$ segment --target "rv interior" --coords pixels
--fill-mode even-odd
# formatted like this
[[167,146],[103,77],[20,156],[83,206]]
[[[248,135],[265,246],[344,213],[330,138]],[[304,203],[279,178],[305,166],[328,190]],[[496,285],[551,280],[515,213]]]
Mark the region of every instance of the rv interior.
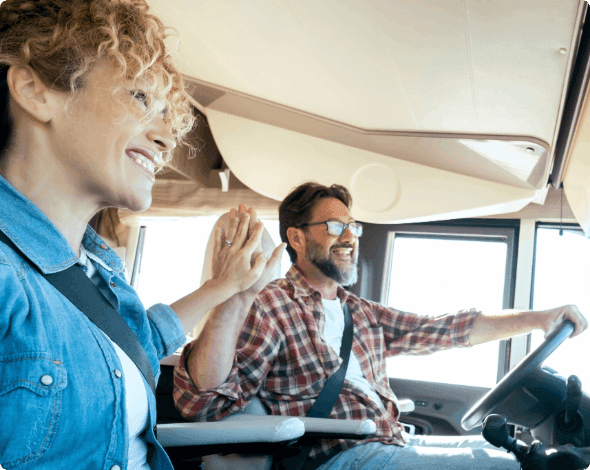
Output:
[[[319,1],[147,0],[154,12],[176,31],[169,41],[188,86],[198,123],[187,146],[177,149],[173,160],[155,181],[152,207],[141,214],[118,209],[103,212],[94,222],[125,260],[129,277],[145,303],[176,300],[200,282],[206,241],[216,218],[241,202],[254,207],[278,244],[277,205],[291,189],[306,180],[345,185],[353,195],[352,215],[366,226],[360,242],[359,283],[349,288],[356,294],[400,309],[435,315],[464,309],[541,308],[574,302],[587,317],[590,313],[590,103],[588,95],[590,25],[586,21],[589,4],[582,0],[325,0]],[[492,412],[508,419],[510,432],[527,444],[538,438],[546,445],[590,446],[590,396],[580,390],[590,381],[583,359],[590,353],[588,337],[566,341],[551,355],[568,334],[561,333],[546,340],[534,334],[485,345],[424,356],[388,358],[391,387],[399,398],[412,399],[415,409],[402,417],[409,431],[424,434],[458,435],[480,433],[482,420]],[[178,279],[161,273],[180,272]],[[282,273],[289,268],[285,257]]]

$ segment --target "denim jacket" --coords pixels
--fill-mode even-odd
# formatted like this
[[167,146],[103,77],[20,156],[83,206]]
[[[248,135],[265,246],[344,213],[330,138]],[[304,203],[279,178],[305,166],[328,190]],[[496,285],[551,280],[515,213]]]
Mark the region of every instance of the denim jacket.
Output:
[[[4,469],[67,470],[79,468],[109,470],[126,469],[128,440],[122,367],[114,349],[105,335],[38,273],[23,256],[0,241],[0,464]],[[160,374],[159,360],[172,353],[184,343],[185,339],[181,324],[169,306],[158,304],[145,311],[136,293],[126,282],[120,257],[88,226],[82,242],[85,249],[100,258],[112,271],[94,263],[104,281],[99,289],[112,302],[143,345],[157,380]],[[63,236],[41,211],[0,176],[0,228],[42,273],[58,272],[76,263],[78,259]],[[156,422],[155,398],[148,388],[150,423],[146,436],[150,468],[156,470],[171,470],[172,466],[166,454],[154,437],[153,428]]]

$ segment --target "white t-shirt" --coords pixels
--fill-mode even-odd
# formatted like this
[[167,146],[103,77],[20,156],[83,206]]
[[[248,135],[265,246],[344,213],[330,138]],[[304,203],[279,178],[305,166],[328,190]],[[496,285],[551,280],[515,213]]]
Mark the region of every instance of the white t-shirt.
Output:
[[[338,355],[339,355],[341,346],[344,329],[344,314],[339,298],[334,300],[322,299],[325,316],[325,322],[323,336],[327,344],[331,346]],[[363,390],[365,394],[375,401],[376,403],[381,404],[381,400],[363,374],[360,364],[353,351],[351,350],[348,367],[345,378]]]
[[[120,360],[124,382],[125,405],[127,412],[127,418],[129,442],[128,455],[128,470],[150,470],[147,460],[147,444],[142,436],[149,424],[149,409],[147,393],[140,371],[126,353],[105,334],[106,338],[111,342]],[[103,280],[93,265],[91,259],[111,271],[100,259],[88,252],[81,246],[80,262],[87,270],[86,274],[95,285]]]

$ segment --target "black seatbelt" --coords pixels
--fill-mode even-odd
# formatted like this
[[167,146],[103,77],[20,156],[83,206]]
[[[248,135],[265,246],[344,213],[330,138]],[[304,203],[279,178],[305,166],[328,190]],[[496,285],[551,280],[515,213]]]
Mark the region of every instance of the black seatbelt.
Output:
[[348,306],[345,301],[343,307],[345,324],[340,351],[340,355],[342,362],[338,370],[330,376],[312,407],[308,413],[308,417],[328,418],[337,400],[346,374],[352,345],[353,335],[353,324],[350,312]]
[[137,337],[118,312],[107,300],[93,283],[86,275],[80,265],[76,264],[62,271],[51,274],[43,274],[28,258],[4,233],[0,231],[0,241],[4,242],[27,260],[49,282],[76,307],[83,313],[115,343],[125,352],[138,368],[146,380],[155,396],[155,378],[148,358]]
[[[343,306],[345,324],[340,351],[340,355],[342,362],[338,370],[332,374],[324,386],[314,404],[308,413],[307,417],[320,418],[328,418],[338,398],[346,375],[353,339],[353,321],[346,301]],[[281,470],[301,470],[305,466],[307,470],[306,462],[309,455],[315,444],[307,442],[303,438],[304,443],[300,445],[297,453],[282,460],[281,465]],[[318,463],[318,465],[325,462],[325,460]],[[313,441],[317,441],[316,437]]]

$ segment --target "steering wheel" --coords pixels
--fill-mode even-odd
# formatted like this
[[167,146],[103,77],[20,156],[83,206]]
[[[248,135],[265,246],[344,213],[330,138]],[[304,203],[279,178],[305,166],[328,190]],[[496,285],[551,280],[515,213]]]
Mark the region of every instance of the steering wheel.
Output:
[[482,423],[486,416],[492,413],[496,412],[496,408],[514,392],[523,385],[527,378],[531,376],[554,351],[560,345],[569,337],[574,330],[574,324],[567,319],[557,327],[536,349],[531,352],[513,369],[506,375],[497,384],[466,412],[462,419],[461,424],[465,430],[469,430]]

